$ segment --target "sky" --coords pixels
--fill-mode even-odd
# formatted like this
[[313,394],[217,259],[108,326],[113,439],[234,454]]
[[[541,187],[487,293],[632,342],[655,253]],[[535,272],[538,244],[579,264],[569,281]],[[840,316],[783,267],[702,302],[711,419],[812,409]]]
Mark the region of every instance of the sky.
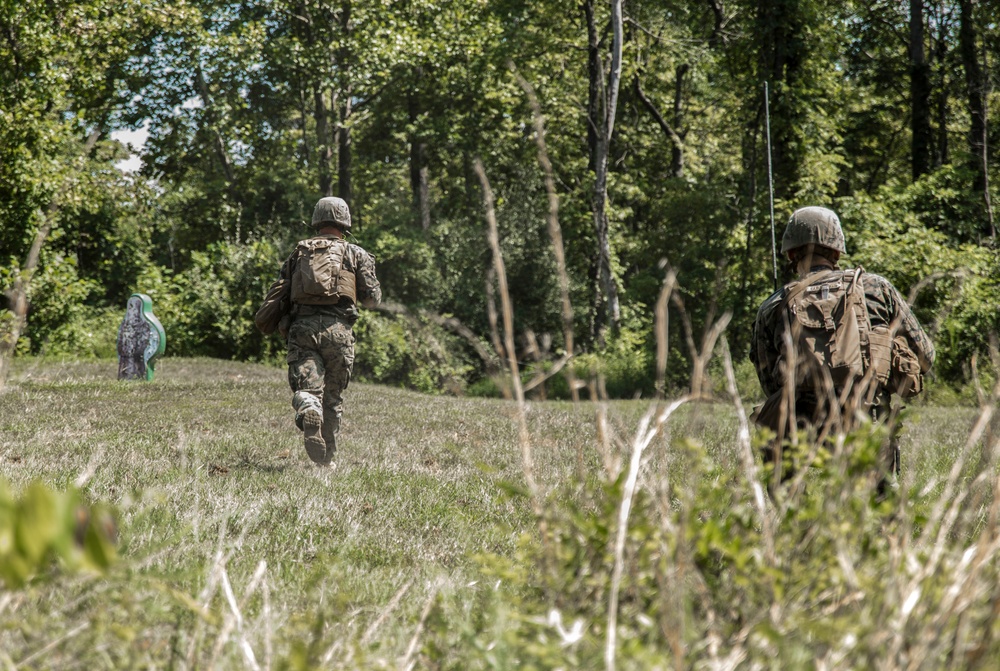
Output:
[[148,135],[148,126],[145,124],[136,131],[126,129],[113,131],[111,135],[113,139],[117,140],[127,146],[131,150],[132,154],[129,159],[121,160],[116,163],[116,167],[123,172],[135,172],[141,168],[141,156],[144,144]]

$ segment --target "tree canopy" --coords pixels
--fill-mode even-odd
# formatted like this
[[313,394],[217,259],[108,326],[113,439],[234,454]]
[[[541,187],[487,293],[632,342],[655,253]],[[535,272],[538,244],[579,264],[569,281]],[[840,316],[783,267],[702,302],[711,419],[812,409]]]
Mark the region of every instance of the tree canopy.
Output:
[[[250,317],[295,239],[307,236],[311,207],[321,195],[340,195],[351,204],[357,241],[374,254],[387,298],[410,314],[370,318],[366,371],[374,377],[432,389],[442,381],[399,372],[427,355],[467,383],[489,368],[472,352],[456,359],[439,350],[469,350],[462,338],[444,341],[426,333],[429,314],[461,322],[473,339],[490,342],[494,279],[475,161],[481,160],[492,187],[523,358],[541,349],[558,355],[564,326],[559,267],[550,236],[550,199],[536,135],[540,120],[558,211],[577,352],[622,368],[619,393],[652,392],[653,312],[667,271],[676,273],[686,314],[697,331],[711,315],[731,310],[730,345],[742,355],[757,304],[773,290],[770,203],[773,194],[778,237],[792,209],[812,203],[837,210],[847,233],[848,263],[885,275],[908,295],[941,349],[937,375],[952,382],[967,379],[974,355],[986,353],[1000,323],[1000,277],[993,203],[1000,50],[1000,6],[974,0],[834,2],[827,0],[337,0],[191,0],[151,4],[131,0],[0,0],[0,281],[9,290],[19,279],[39,230],[51,225],[30,285],[27,335],[19,351],[101,353],[97,324],[115,334],[117,313],[133,290],[151,294],[174,353],[268,360],[281,345],[255,333]],[[127,153],[112,132],[147,128],[140,171],[127,175],[114,167]],[[398,337],[411,349],[406,362],[377,346]],[[683,332],[671,333],[671,349],[686,356]]]

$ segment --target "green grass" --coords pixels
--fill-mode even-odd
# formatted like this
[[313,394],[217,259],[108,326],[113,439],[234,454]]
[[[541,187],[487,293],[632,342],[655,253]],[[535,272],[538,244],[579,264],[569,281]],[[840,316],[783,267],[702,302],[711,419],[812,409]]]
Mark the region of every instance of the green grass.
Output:
[[[349,387],[336,469],[318,469],[307,459],[294,423],[284,371],[260,365],[169,358],[159,362],[154,382],[118,382],[114,362],[18,360],[9,384],[0,397],[0,473],[17,491],[36,479],[62,489],[83,476],[85,499],[110,503],[118,510],[120,562],[105,576],[47,574],[21,591],[0,591],[0,664],[47,668],[248,668],[243,640],[262,668],[323,666],[330,668],[395,668],[402,662],[475,659],[498,669],[517,662],[515,642],[491,649],[507,625],[546,615],[543,609],[511,616],[526,591],[515,583],[509,603],[496,593],[497,572],[483,567],[507,560],[529,574],[523,537],[539,538],[529,501],[515,492],[524,482],[513,402],[427,395],[358,383]],[[530,403],[528,419],[537,478],[551,508],[594,512],[602,504],[580,493],[579,483],[599,480],[608,460],[627,464],[632,439],[648,401],[607,403],[610,452],[599,450],[596,404]],[[653,498],[670,486],[664,510],[678,509],[679,490],[700,478],[736,479],[741,468],[735,408],[723,403],[686,405],[649,447],[638,485]],[[921,407],[914,410],[903,442],[905,487],[938,493],[977,416],[973,409]],[[691,449],[701,450],[717,470],[706,475],[691,467]],[[225,597],[223,574],[233,588],[239,620]],[[435,650],[435,646],[471,645],[465,650]],[[243,598],[258,569],[260,579]]]
[[[235,590],[248,581],[260,561],[266,562],[273,622],[260,624],[287,635],[287,623],[336,603],[334,617],[347,632],[363,630],[402,585],[411,580],[463,585],[477,579],[470,556],[485,551],[510,554],[520,529],[531,527],[527,506],[507,495],[499,483],[520,480],[520,457],[508,405],[495,401],[424,396],[402,390],[356,384],[349,389],[337,469],[318,469],[307,459],[293,423],[285,372],[273,368],[205,360],[163,360],[152,383],[117,382],[114,363],[61,363],[19,362],[7,391],[0,398],[0,471],[17,489],[37,478],[61,488],[91,470],[86,497],[114,504],[120,511],[121,551],[127,576],[112,576],[110,584],[149,576],[193,596],[204,588],[213,556],[220,551],[229,555],[226,567]],[[540,442],[539,463],[553,479],[562,477],[567,459],[559,439],[593,432],[589,411],[555,406],[541,409],[537,418],[552,434]],[[149,659],[160,662],[161,638],[173,630],[176,605],[139,580],[136,585],[150,602],[119,624],[137,636],[153,636]],[[3,647],[14,662],[76,626],[81,614],[51,618],[31,636],[9,632]],[[18,604],[17,617],[60,611],[94,586],[88,581],[66,591],[36,587],[31,603]],[[385,629],[379,646],[401,655],[409,633],[405,616]],[[75,645],[71,641],[48,654],[46,665],[73,665]],[[279,654],[289,641],[275,643]]]

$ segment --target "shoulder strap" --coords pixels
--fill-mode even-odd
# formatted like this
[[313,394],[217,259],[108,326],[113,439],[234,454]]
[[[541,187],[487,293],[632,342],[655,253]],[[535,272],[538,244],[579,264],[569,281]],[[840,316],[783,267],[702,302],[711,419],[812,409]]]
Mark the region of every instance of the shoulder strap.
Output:
[[860,296],[856,297],[856,301],[859,307],[857,317],[860,334],[860,339],[862,347],[867,348],[869,344],[869,334],[871,330],[870,320],[865,299],[862,278],[865,272],[862,266],[858,266],[857,268],[846,272],[851,272],[853,276],[851,279],[851,285],[848,290],[848,295],[853,295],[860,290]]
[[820,278],[837,271],[832,269],[828,271],[821,271],[807,276],[801,280],[786,285],[786,293],[783,300],[787,303],[790,303],[809,288],[808,287],[819,282]]

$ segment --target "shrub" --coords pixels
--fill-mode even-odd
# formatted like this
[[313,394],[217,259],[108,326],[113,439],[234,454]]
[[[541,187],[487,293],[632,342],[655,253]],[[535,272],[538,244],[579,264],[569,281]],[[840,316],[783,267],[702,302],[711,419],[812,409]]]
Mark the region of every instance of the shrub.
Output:
[[43,349],[46,355],[67,356],[79,359],[105,359],[117,357],[117,336],[125,312],[124,305],[121,309],[113,308],[96,308],[82,305],[79,310],[74,310],[69,321],[65,322],[49,333]]
[[464,391],[467,380],[474,367],[464,352],[464,346],[458,338],[438,327],[419,318],[399,318],[382,313],[363,310],[354,328],[357,340],[355,351],[355,376],[362,381],[402,386],[427,393],[460,393]]
[[154,312],[162,324],[167,336],[169,354],[183,356],[208,356],[218,358],[257,361],[278,359],[283,346],[278,339],[264,336],[255,327],[253,317],[271,283],[277,278],[282,259],[275,243],[263,239],[246,243],[218,242],[192,255],[190,268],[176,275],[164,268],[153,266],[146,269],[139,280],[139,289],[152,297]]
[[376,258],[377,272],[384,291],[406,305],[416,308],[437,306],[445,282],[437,266],[434,252],[431,246],[414,231],[401,228],[400,233],[384,232],[379,235],[369,249]]
[[914,311],[934,341],[939,353],[932,374],[956,385],[969,380],[970,372],[968,365],[973,356],[986,354],[990,337],[1000,331],[1000,319],[996,307],[996,297],[1000,291],[1000,260],[993,250],[970,243],[956,244],[955,238],[963,239],[968,236],[960,232],[949,235],[940,220],[934,220],[934,229],[926,224],[928,213],[910,210],[921,202],[921,189],[927,185],[923,182],[899,194],[888,192],[878,200],[863,196],[855,196],[840,203],[850,257],[846,261],[887,277],[908,300],[912,289],[921,287],[914,303]]
[[[993,636],[995,583],[1000,579],[993,530],[982,527],[978,514],[958,515],[951,482],[939,495],[902,491],[879,502],[870,473],[887,434],[868,426],[846,437],[835,454],[820,449],[801,483],[785,485],[765,504],[761,479],[720,466],[696,441],[678,439],[665,481],[640,480],[627,519],[615,631],[618,668],[659,668],[669,659],[671,668],[713,668],[737,661],[748,668],[905,668],[913,659],[932,668],[971,668],[1000,659],[1000,645]],[[629,478],[623,470],[612,478],[569,482],[548,493],[537,533],[525,534],[514,557],[487,553],[478,557],[483,571],[495,586],[471,605],[458,627],[439,613],[423,651],[431,665],[449,668],[604,668],[616,540]],[[811,452],[804,443],[798,454]]]
[[[18,351],[35,354],[50,351],[62,352],[71,351],[82,341],[89,338],[75,332],[73,325],[85,325],[90,312],[86,305],[87,298],[97,289],[96,282],[79,278],[75,257],[45,252],[32,279],[28,294],[27,330],[22,334],[23,342],[18,342]],[[16,265],[0,269],[0,286],[10,287],[20,271]]]
[[[605,347],[596,352],[583,354],[574,359],[573,372],[577,379],[582,381],[602,379],[607,396],[613,398],[626,398],[638,395],[652,396],[655,391],[654,353],[647,343],[648,334],[637,330],[622,328],[619,333],[609,339]],[[563,387],[556,387],[557,392],[560,388],[567,388],[563,382]]]
[[0,583],[9,590],[18,589],[34,576],[50,568],[54,560],[68,570],[89,570],[104,571],[115,559],[116,525],[110,512],[101,505],[88,506],[81,503],[79,492],[74,489],[58,492],[41,483],[35,483],[27,487],[19,496],[15,496],[6,481],[0,477]]

